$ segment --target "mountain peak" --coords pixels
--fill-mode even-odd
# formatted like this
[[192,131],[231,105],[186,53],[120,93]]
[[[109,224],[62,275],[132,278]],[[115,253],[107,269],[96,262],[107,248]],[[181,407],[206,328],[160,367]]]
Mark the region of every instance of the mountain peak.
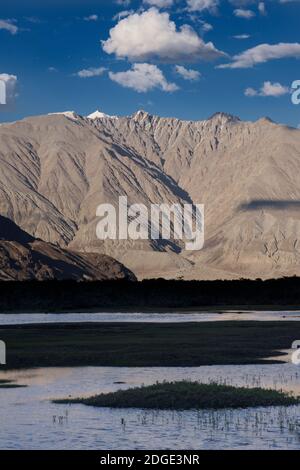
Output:
[[113,119],[117,119],[117,116],[111,116],[104,113],[98,110],[97,110],[86,117],[89,119],[93,119],[91,120],[107,118]]
[[74,111],[66,111],[62,112],[57,112],[47,114],[49,115],[63,115],[70,119],[76,120],[80,118],[80,116]]
[[143,120],[151,116],[147,111],[142,110],[138,110],[137,112],[132,115],[132,118],[135,120]]
[[257,120],[259,121],[256,121],[262,124],[275,124],[275,123],[270,117],[266,116],[263,117]]
[[209,119],[210,120],[218,121],[223,123],[226,122],[239,122],[240,120],[238,117],[224,112],[217,112],[213,114]]

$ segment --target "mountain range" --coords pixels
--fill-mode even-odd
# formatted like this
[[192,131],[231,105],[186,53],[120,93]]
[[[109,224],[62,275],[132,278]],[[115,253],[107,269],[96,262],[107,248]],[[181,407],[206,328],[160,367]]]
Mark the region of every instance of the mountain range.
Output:
[[[129,117],[108,116],[97,111],[88,117],[69,112],[27,118],[17,122],[0,125],[0,213],[40,243],[51,244],[51,250],[65,250],[83,256],[95,257],[101,254],[110,256],[130,269],[138,278],[163,277],[168,278],[207,279],[268,278],[300,274],[300,130],[277,124],[265,117],[255,122],[243,122],[239,118],[223,113],[217,113],[207,120],[190,121],[154,116],[141,110]],[[118,204],[118,196],[127,196],[129,204],[138,203],[148,206],[152,203],[205,204],[205,247],[198,252],[186,251],[180,242],[174,241],[153,240],[145,241],[122,240],[118,241],[99,241],[96,236],[96,207],[102,203]]]

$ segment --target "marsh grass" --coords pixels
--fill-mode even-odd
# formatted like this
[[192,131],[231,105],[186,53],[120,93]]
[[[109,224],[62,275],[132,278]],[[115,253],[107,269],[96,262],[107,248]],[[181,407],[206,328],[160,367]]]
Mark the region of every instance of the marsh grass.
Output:
[[1,380],[0,378],[0,389],[20,388],[26,387],[26,385],[16,384],[15,384],[10,380]]
[[236,408],[258,407],[275,406],[286,406],[295,405],[300,403],[300,397],[295,397],[281,391],[275,390],[258,388],[236,387],[214,383],[206,384],[201,384],[197,382],[185,381],[178,382],[169,382],[157,383],[153,385],[133,388],[126,390],[121,390],[110,393],[97,395],[89,398],[84,398],[55,400],[54,403],[68,404],[77,403],[99,407],[122,408],[163,409],[181,410],[196,409],[213,409]]
[[283,354],[280,350],[289,349],[293,341],[300,336],[300,322],[294,321],[289,322],[233,321],[219,321],[217,322],[185,323],[147,323],[96,323],[24,325],[0,326],[1,339],[10,345],[7,355],[7,365],[2,369],[24,369],[36,367],[75,367],[82,366],[137,367],[189,367],[205,365],[246,364],[271,364],[279,361],[265,359]]

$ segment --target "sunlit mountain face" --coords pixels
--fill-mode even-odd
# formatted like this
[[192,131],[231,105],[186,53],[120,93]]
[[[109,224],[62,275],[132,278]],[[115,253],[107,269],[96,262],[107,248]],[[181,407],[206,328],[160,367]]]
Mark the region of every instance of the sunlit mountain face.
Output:
[[[98,111],[87,117],[71,111],[30,118],[0,126],[0,175],[1,213],[31,236],[79,253],[104,253],[116,259],[141,278],[154,277],[200,279],[276,277],[299,274],[299,200],[300,130],[277,124],[267,118],[247,122],[226,113],[217,113],[204,121],[184,121],[173,118],[162,118],[141,110],[128,117],[109,116]],[[150,210],[153,204],[177,205],[181,206],[203,204],[205,213],[204,245],[201,250],[189,251],[181,239],[135,239],[131,238],[99,239],[97,235],[97,208],[104,203],[117,208],[120,195],[127,198],[128,204],[141,204]]]

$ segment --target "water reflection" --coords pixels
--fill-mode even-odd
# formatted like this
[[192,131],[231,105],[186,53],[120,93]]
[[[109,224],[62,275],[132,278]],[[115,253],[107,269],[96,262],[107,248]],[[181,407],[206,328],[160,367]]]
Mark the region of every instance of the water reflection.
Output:
[[1,449],[133,449],[145,449],[149,448],[168,449],[260,448],[265,449],[272,448],[295,449],[300,448],[298,418],[300,414],[300,406],[236,410],[171,412],[173,411],[115,410],[87,407],[83,405],[74,405],[70,406],[53,404],[50,399],[69,396],[87,396],[101,392],[106,392],[159,381],[189,379],[208,383],[212,381],[234,385],[272,387],[300,394],[300,369],[292,364],[276,365],[208,366],[193,368],[108,368],[103,367],[57,368],[1,372],[0,379],[9,379],[21,384],[27,384],[28,388],[4,390],[0,390],[0,445]]
[[202,312],[152,313],[119,313],[115,312],[107,313],[72,313],[30,314],[26,313],[22,314],[0,314],[0,325],[28,324],[49,323],[66,323],[89,322],[145,322],[172,323],[191,322],[214,321],[250,320],[261,321],[300,321],[300,311],[237,311],[217,312]]

